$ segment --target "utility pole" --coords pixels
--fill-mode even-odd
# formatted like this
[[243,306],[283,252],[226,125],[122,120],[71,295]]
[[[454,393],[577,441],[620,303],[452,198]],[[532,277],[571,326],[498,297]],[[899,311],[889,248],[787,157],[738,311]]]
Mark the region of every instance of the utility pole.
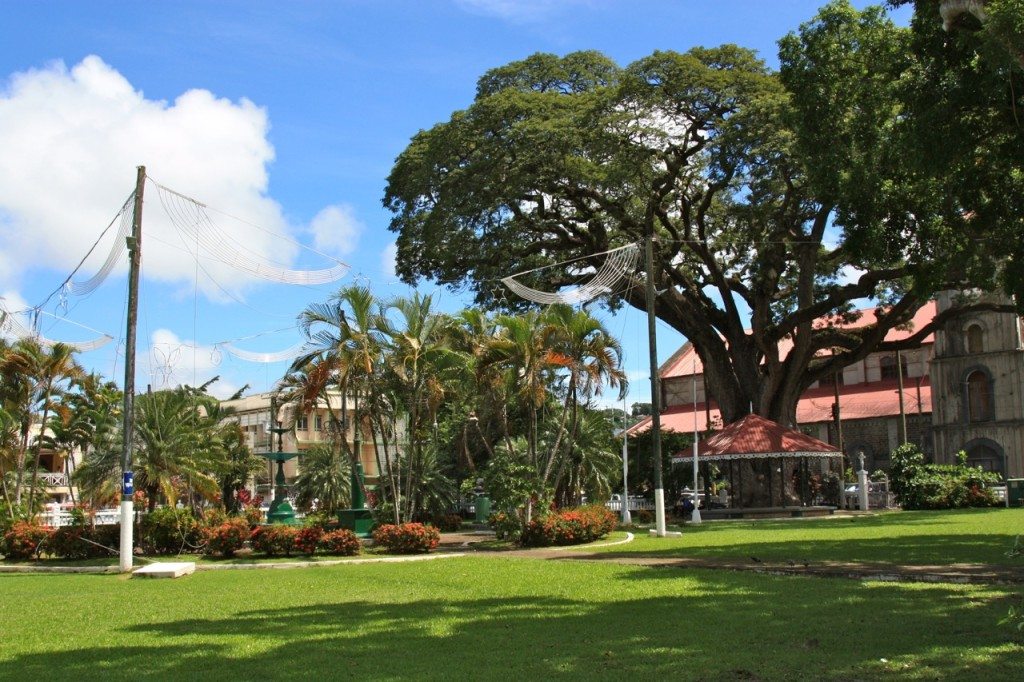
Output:
[[132,234],[126,239],[129,256],[129,271],[125,355],[125,369],[123,419],[122,490],[121,496],[119,566],[121,572],[130,572],[133,566],[133,496],[134,492],[132,464],[132,448],[134,421],[135,361],[139,275],[141,259],[142,216],[144,187],[146,174],[144,165],[137,168],[137,182],[134,196]]
[[660,411],[661,407],[659,373],[657,357],[654,272],[653,253],[653,222],[649,220],[645,242],[646,280],[646,301],[648,330],[652,413],[652,450],[655,491],[655,517],[656,523],[655,534],[659,537],[666,537],[664,492],[662,476]]
[[897,349],[896,354],[897,376],[898,380],[899,404],[900,425],[901,431],[901,444],[906,444],[908,440],[907,433],[907,426],[904,399],[903,366],[901,352]]
[[[692,375],[693,409],[694,420],[693,441],[693,509],[691,513],[691,523],[699,525],[702,521],[699,509],[700,499],[700,493],[698,487],[698,433],[697,398],[696,371],[696,349],[694,346],[694,351]],[[705,402],[707,397],[705,394]]]
[[628,433],[629,423],[626,407],[626,399],[624,395],[623,400],[623,440],[622,453],[623,475],[623,490],[621,516],[622,524],[628,526],[631,522],[631,516],[629,508],[628,471]]

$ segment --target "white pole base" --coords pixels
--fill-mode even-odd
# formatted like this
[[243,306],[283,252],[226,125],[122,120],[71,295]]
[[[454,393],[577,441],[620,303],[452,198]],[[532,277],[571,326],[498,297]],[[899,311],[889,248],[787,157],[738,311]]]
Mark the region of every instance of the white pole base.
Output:
[[666,529],[664,491],[661,487],[655,490],[655,515],[656,525],[655,530],[658,537],[665,537]]
[[119,563],[120,571],[124,573],[130,572],[133,567],[133,502],[130,498],[126,500],[122,499],[120,510],[120,540]]
[[694,510],[692,511],[690,523],[694,524],[699,525],[703,522],[701,516],[699,509],[695,506]]

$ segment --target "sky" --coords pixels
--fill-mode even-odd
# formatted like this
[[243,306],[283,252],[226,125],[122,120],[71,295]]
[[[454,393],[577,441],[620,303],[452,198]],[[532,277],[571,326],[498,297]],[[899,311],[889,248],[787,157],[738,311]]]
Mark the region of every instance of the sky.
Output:
[[[122,382],[127,277],[124,257],[101,286],[87,296],[63,295],[59,287],[95,244],[73,281],[86,281],[100,267],[115,241],[118,212],[133,189],[138,165],[147,168],[143,222],[143,264],[138,327],[137,386],[156,389],[220,377],[210,391],[223,398],[248,384],[251,392],[271,389],[289,363],[257,363],[236,358],[223,345],[261,354],[286,350],[303,340],[294,319],[308,303],[325,301],[341,286],[360,283],[384,298],[412,292],[394,276],[394,237],[381,199],[392,164],[414,135],[471,104],[477,79],[489,69],[541,52],[601,51],[623,66],[652,52],[733,43],[754,49],[771,65],[776,65],[776,40],[813,17],[823,0],[719,0],[715,2],[626,0],[402,0],[130,2],[6,2],[0,36],[0,303],[9,312],[42,306],[38,326],[45,338],[84,342],[108,334],[114,341],[78,357],[85,367]],[[631,387],[627,403],[650,400],[646,317],[633,309],[612,315],[593,309],[623,344]],[[214,256],[228,252],[281,269],[318,270],[348,263],[349,273],[334,284],[290,285],[258,279]],[[192,210],[224,241],[197,243],[170,218]],[[435,296],[444,310],[457,311],[469,300],[423,281],[418,290]],[[686,339],[659,322],[659,361],[666,360]],[[156,183],[200,203],[202,207],[160,190]]]

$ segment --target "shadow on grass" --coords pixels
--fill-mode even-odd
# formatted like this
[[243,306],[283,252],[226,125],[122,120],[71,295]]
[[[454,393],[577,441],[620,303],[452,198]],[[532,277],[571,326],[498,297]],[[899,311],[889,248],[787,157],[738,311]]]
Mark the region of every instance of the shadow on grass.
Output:
[[649,545],[633,550],[616,548],[602,551],[600,556],[617,557],[639,556],[746,560],[754,557],[766,561],[830,561],[884,563],[910,565],[947,565],[953,563],[969,563],[1011,566],[1024,566],[1020,560],[1006,556],[1013,542],[993,535],[908,535],[884,538],[855,538],[791,540],[774,540],[770,531],[749,540],[725,545],[678,546],[659,549]]
[[[611,678],[626,675],[669,675],[693,679],[804,679],[908,677],[984,679],[1024,679],[1024,649],[995,623],[1006,612],[1007,592],[934,585],[920,587],[763,576],[688,572],[666,595],[595,599],[571,570],[565,584],[552,595],[473,599],[423,599],[394,603],[325,600],[301,606],[263,609],[241,609],[226,618],[170,618],[116,629],[131,644],[75,647],[73,633],[54,651],[17,655],[0,662],[0,679],[284,679],[408,679]],[[643,581],[663,571],[623,568],[611,575],[627,595],[648,595]]]

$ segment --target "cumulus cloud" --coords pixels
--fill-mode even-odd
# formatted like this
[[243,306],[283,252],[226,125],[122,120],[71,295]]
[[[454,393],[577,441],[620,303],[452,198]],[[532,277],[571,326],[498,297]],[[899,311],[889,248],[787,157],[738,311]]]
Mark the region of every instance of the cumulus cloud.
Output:
[[397,244],[393,242],[385,247],[381,254],[381,270],[384,275],[389,278],[397,278],[396,270]]
[[[288,223],[279,204],[267,195],[268,167],[275,153],[267,138],[269,124],[266,111],[249,100],[230,101],[205,90],[189,90],[170,102],[148,99],[115,69],[96,56],[89,56],[69,69],[61,62],[16,74],[0,86],[0,236],[0,286],[11,286],[26,263],[69,271],[79,261],[134,188],[136,166],[146,165],[149,177],[221,211],[208,213],[229,243],[240,245],[257,256],[288,267],[295,260],[298,247],[272,233],[294,236],[301,231]],[[191,244],[175,230],[163,209],[156,187],[151,182],[145,189],[144,230],[144,277],[161,281],[190,285],[195,275]],[[237,290],[252,282],[251,277],[201,252],[204,267],[218,283]],[[112,230],[83,269],[81,279],[87,279],[102,261],[113,242]],[[358,226],[344,210],[324,210],[319,225],[343,222],[350,235]],[[216,295],[216,285],[201,278],[208,294]],[[332,246],[342,248],[341,236]]]
[[[176,387],[182,385],[200,385],[219,374],[218,368],[222,358],[220,351],[213,346],[196,345],[193,340],[182,339],[168,329],[157,329],[152,333],[149,351],[147,355],[149,380],[154,390]],[[238,387],[227,381],[219,380],[209,387],[210,393],[219,398],[226,398],[236,391]]]
[[356,217],[352,206],[345,204],[326,206],[311,220],[309,228],[313,236],[316,249],[324,252],[343,256],[351,253],[355,250],[360,234],[364,231],[364,226]]

